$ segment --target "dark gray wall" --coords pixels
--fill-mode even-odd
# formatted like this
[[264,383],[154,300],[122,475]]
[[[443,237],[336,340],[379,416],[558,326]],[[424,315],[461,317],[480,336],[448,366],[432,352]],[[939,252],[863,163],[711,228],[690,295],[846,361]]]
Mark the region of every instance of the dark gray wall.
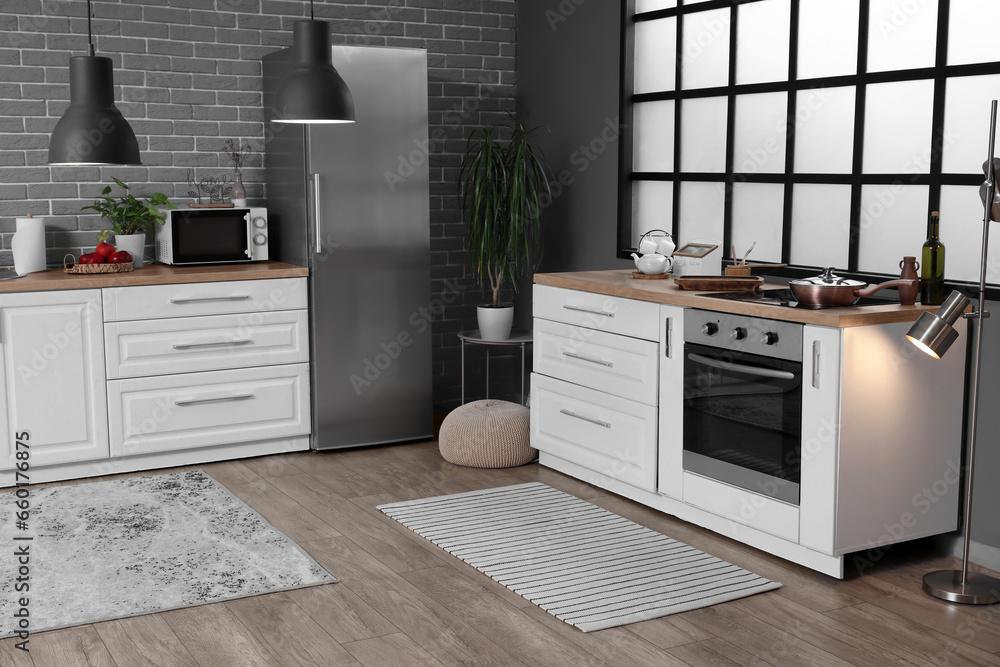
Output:
[[[620,47],[620,3],[601,0],[535,0],[517,2],[517,112],[533,126],[541,127],[536,136],[553,172],[553,198],[543,217],[544,233],[538,272],[552,272],[622,268],[632,264],[616,258],[617,243]],[[530,281],[526,281],[518,298],[517,320],[526,327],[530,319]]]

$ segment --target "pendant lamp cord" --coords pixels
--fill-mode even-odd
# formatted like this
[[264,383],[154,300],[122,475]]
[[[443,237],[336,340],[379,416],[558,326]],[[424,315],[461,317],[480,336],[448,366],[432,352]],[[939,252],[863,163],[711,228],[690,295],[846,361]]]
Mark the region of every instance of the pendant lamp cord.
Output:
[[314,21],[314,15],[313,0],[310,0],[310,19]]
[[95,56],[95,50],[92,37],[91,20],[92,9],[91,6],[91,1],[87,0],[87,16],[88,38],[88,47],[89,45],[88,54],[90,56]]

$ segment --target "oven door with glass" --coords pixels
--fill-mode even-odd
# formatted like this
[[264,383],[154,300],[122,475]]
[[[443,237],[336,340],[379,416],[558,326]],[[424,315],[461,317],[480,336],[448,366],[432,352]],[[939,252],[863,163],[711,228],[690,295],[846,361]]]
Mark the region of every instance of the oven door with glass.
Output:
[[799,503],[801,448],[802,362],[749,353],[735,349],[687,343],[685,347],[683,406],[683,467],[687,471],[795,505]]

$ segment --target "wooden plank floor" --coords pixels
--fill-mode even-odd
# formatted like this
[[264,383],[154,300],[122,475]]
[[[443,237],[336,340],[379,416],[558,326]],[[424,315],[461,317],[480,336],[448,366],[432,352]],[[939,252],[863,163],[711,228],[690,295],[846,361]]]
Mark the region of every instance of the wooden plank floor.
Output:
[[[29,654],[15,649],[13,639],[0,641],[0,665],[141,667],[146,665],[194,667],[336,665],[372,667],[415,666],[682,666],[700,667],[761,666],[1000,665],[1000,607],[971,607],[945,603],[921,593],[921,576],[929,570],[956,566],[958,561],[929,554],[919,545],[899,545],[842,582],[750,548],[537,465],[505,470],[486,470],[457,467],[442,461],[433,442],[325,453],[297,453],[200,466],[293,539],[342,580],[337,583],[31,635]],[[546,613],[381,514],[375,507],[382,503],[538,480],[585,499],[785,585],[779,590],[712,607],[597,632],[583,633]]]

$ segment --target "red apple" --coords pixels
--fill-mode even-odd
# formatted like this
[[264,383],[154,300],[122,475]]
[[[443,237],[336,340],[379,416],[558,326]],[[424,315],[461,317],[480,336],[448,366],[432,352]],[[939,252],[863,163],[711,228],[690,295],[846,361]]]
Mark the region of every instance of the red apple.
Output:
[[116,251],[107,258],[107,262],[113,264],[125,263],[132,262],[133,258],[129,252],[125,251]]
[[115,247],[112,245],[105,242],[100,242],[96,247],[94,252],[102,256],[103,257],[107,258],[115,252]]
[[102,264],[106,262],[104,257],[96,253],[88,253],[80,256],[79,263],[82,264]]

